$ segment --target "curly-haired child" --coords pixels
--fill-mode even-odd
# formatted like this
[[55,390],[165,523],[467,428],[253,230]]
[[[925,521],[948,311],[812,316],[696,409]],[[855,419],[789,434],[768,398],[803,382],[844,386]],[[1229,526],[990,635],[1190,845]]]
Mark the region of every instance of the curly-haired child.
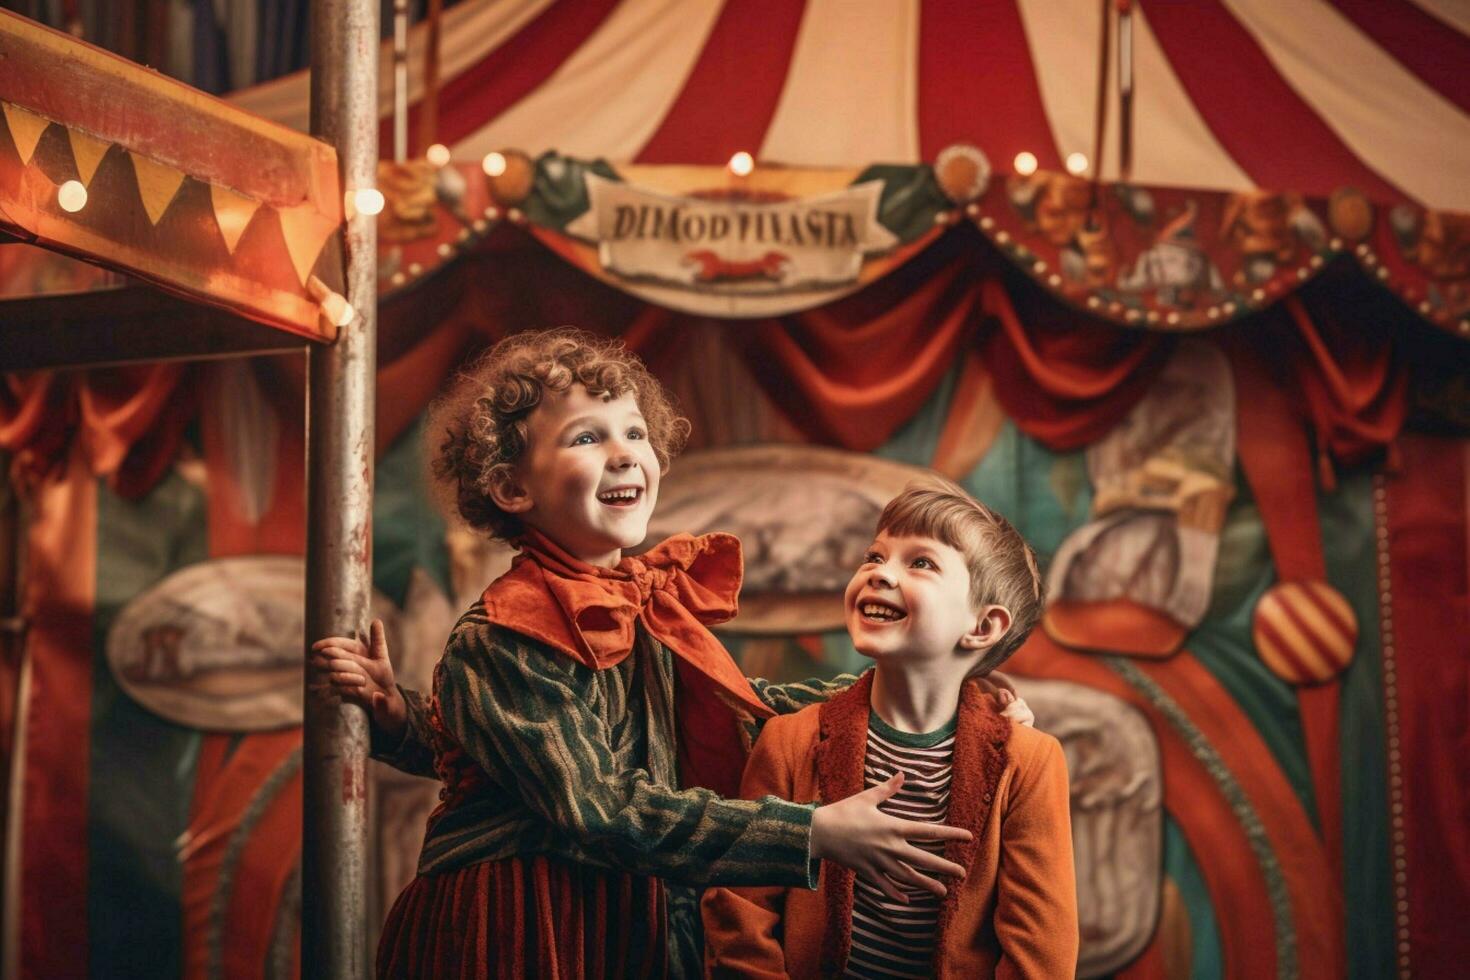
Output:
[[371,710],[375,757],[411,772],[435,771],[445,786],[427,829],[417,876],[392,906],[378,950],[381,977],[682,975],[699,967],[697,945],[672,941],[695,933],[695,922],[671,925],[665,884],[814,886],[821,859],[943,894],[941,877],[963,874],[959,866],[916,844],[969,838],[965,830],[898,819],[878,810],[902,778],[821,808],[776,799],[736,800],[746,753],[744,722],[798,710],[837,689],[817,683],[780,687],[746,679],[707,627],[733,617],[742,570],[739,543],[729,534],[677,535],[635,558],[622,555],[645,537],[662,475],[688,430],[645,367],[619,346],[570,329],[517,335],[500,343],[459,376],[431,411],[429,432],[443,435],[433,472],[469,525],[520,548],[514,564],[461,619],[450,636],[428,700],[394,686],[380,623],[373,623],[370,645],[338,636],[315,643],[314,667],[335,691]]

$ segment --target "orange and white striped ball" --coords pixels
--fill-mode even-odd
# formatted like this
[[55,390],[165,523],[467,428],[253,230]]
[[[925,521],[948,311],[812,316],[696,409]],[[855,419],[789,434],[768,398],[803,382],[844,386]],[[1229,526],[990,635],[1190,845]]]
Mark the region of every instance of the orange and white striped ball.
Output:
[[1358,624],[1351,606],[1339,592],[1322,580],[1281,582],[1266,592],[1256,606],[1253,618],[1253,637],[1258,654],[1271,670],[1289,683],[1303,685],[1322,683],[1336,677],[1351,662],[1358,634]]

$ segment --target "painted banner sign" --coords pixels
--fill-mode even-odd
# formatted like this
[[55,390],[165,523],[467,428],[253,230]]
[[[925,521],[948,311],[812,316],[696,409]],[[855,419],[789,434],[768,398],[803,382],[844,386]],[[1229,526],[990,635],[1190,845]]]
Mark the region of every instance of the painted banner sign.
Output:
[[856,282],[867,254],[887,251],[898,245],[898,239],[876,219],[883,183],[872,180],[826,196],[757,203],[741,197],[676,197],[587,174],[586,179],[590,208],[567,226],[568,233],[596,244],[603,270],[627,279],[656,282],[712,294],[766,295],[836,287]]

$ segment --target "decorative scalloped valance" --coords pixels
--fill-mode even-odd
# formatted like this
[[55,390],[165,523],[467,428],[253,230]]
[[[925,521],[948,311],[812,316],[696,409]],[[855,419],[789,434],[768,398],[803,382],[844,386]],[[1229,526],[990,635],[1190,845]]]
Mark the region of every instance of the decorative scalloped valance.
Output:
[[[1335,262],[1351,262],[1427,321],[1450,334],[1470,340],[1470,215],[1372,203],[1347,189],[1327,200],[1261,191],[1237,194],[1119,184],[1094,185],[1073,176],[1045,172],[970,183],[980,193],[946,192],[929,165],[836,169],[760,168],[746,178],[735,178],[726,168],[606,164],[547,154],[535,161],[507,151],[502,172],[490,179],[476,165],[380,164],[379,184],[388,202],[379,220],[379,292],[384,298],[411,287],[481,243],[502,223],[521,228],[550,250],[593,276],[660,306],[736,319],[820,306],[873,282],[922,251],[945,229],[969,221],[1025,276],[1072,308],[1128,327],[1173,332],[1207,329],[1251,316],[1284,300]],[[720,201],[733,210],[828,198],[860,184],[881,184],[874,220],[893,235],[891,248],[865,255],[852,280],[762,291],[754,301],[721,282],[716,304],[700,296],[700,284],[675,284],[625,277],[603,264],[599,243],[577,233],[577,219],[589,213],[588,174],[668,200]],[[69,290],[108,285],[109,275],[48,253],[29,250],[0,260],[0,297],[21,298],[60,283]]]
[[[453,166],[420,174],[420,238],[393,217],[394,192],[382,223],[382,286],[388,293],[426,274],[484,236],[499,219],[523,226],[552,250],[599,278],[659,305],[736,318],[818,306],[877,278],[917,253],[943,228],[968,220],[1035,283],[1077,309],[1131,327],[1172,331],[1203,330],[1246,317],[1283,300],[1337,259],[1351,260],[1436,327],[1470,339],[1470,215],[1427,210],[1411,205],[1381,206],[1346,188],[1327,200],[1263,191],[1238,194],[1119,184],[1098,185],[1068,175],[1044,172],[987,181],[974,169],[964,174],[969,187],[940,187],[962,182],[929,166],[872,166],[861,171],[760,168],[744,179],[718,167],[613,166],[547,154],[535,161],[507,152],[502,173],[488,180],[478,168]],[[750,292],[782,301],[730,302],[731,284],[678,283],[625,276],[606,264],[604,244],[585,234],[589,177],[638,187],[650,197],[697,204],[717,200],[734,213],[802,200],[813,202],[874,181],[882,185],[874,219],[893,235],[893,247],[867,255],[852,280]],[[727,300],[714,305],[698,296],[702,288]],[[770,280],[771,269],[750,267],[745,274]]]

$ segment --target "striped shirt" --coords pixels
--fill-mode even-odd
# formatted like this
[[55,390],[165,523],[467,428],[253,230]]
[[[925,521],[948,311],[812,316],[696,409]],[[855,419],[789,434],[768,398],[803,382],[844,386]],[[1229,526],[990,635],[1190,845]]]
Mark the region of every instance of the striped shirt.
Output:
[[[851,945],[846,975],[852,977],[931,977],[940,899],[929,892],[909,885],[898,885],[908,899],[908,904],[895,903],[861,874],[855,879]],[[884,812],[904,819],[943,824],[948,814],[952,764],[957,719],[936,731],[924,734],[899,732],[870,711],[864,770],[865,788],[883,783],[899,770],[905,773],[904,787],[879,807]],[[942,855],[943,842],[914,842],[917,847]]]

